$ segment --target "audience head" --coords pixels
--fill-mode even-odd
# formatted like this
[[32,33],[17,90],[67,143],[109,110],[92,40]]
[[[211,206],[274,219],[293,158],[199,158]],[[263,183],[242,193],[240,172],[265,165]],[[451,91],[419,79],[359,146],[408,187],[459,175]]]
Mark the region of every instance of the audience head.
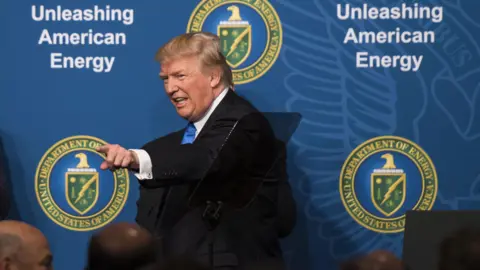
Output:
[[87,270],[120,270],[149,269],[155,265],[156,251],[153,237],[146,230],[135,224],[123,223],[117,223],[108,226],[103,230],[93,235],[90,241],[88,249]]
[[456,232],[442,241],[440,245],[439,256],[439,270],[463,270],[478,269],[480,266],[480,230],[472,229],[463,229]]
[[44,235],[36,228],[23,222],[6,220],[8,221],[0,221],[0,270],[49,270],[53,269],[52,264],[52,259],[53,259],[48,242]]
[[398,258],[392,253],[388,251],[383,250],[379,250],[373,252],[368,255],[367,255],[375,264],[379,266],[378,270],[379,269],[400,270],[402,270],[406,268],[402,261]]
[[382,250],[378,250],[371,253],[365,256],[353,259],[346,262],[341,265],[341,270],[404,270],[405,268],[403,262],[399,259],[391,252]]

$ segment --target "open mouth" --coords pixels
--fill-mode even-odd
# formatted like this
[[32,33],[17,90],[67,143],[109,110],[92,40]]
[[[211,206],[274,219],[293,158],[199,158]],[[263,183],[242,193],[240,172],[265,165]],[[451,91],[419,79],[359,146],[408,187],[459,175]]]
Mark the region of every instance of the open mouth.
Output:
[[182,106],[186,103],[187,99],[187,98],[182,97],[178,97],[173,99],[172,99],[176,105],[178,107]]

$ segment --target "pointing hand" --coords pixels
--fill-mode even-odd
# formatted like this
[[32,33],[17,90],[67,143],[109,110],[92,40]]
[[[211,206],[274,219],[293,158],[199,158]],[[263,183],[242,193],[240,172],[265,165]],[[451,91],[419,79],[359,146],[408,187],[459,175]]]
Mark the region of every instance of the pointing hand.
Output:
[[99,147],[96,149],[98,152],[106,154],[106,160],[102,163],[100,167],[102,170],[109,169],[113,170],[119,168],[138,168],[138,158],[135,153],[124,148],[117,144],[108,144]]

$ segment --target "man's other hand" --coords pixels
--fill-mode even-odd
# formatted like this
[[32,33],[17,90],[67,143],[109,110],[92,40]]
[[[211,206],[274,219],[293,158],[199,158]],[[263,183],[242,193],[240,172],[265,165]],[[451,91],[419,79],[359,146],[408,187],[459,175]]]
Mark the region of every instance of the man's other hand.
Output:
[[95,150],[106,155],[106,160],[102,163],[100,167],[102,170],[109,169],[113,170],[119,168],[138,169],[138,158],[135,153],[124,148],[119,145],[115,144],[108,144],[99,147]]

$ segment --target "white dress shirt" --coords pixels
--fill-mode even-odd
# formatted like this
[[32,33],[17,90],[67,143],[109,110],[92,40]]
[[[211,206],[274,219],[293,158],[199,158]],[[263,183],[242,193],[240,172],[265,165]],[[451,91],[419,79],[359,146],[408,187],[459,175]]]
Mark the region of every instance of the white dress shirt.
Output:
[[[151,158],[145,150],[141,149],[129,149],[136,153],[138,157],[139,163],[139,172],[134,175],[140,180],[144,180],[153,179],[152,170],[152,165]],[[200,132],[215,109],[223,99],[227,93],[229,88],[227,87],[221,92],[219,96],[215,99],[210,107],[202,118],[194,123],[196,130],[195,139]]]

